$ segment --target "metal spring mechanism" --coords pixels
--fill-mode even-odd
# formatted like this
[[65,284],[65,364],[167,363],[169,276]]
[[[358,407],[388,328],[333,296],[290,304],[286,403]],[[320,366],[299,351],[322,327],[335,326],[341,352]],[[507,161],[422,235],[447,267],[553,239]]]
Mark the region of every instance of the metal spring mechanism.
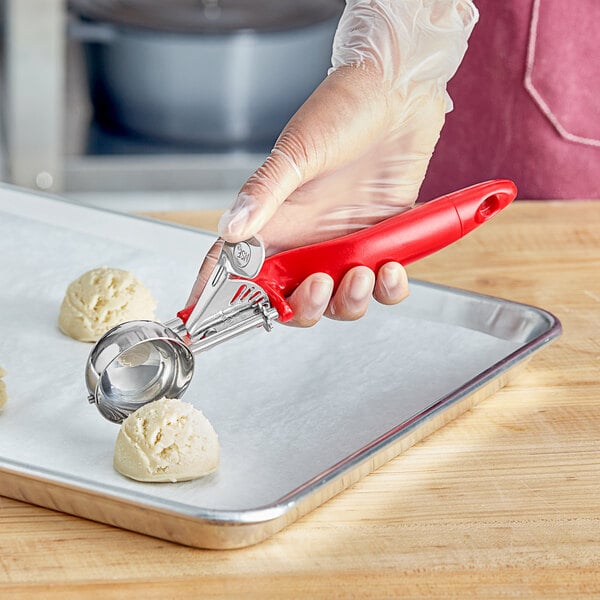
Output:
[[179,335],[189,336],[190,349],[195,353],[204,351],[251,329],[262,326],[268,331],[272,329],[272,323],[278,316],[277,310],[271,307],[267,294],[260,286],[249,280],[259,273],[265,259],[265,249],[258,239],[252,238],[234,245],[224,241],[217,262],[199,299],[184,325],[179,317],[165,324]]

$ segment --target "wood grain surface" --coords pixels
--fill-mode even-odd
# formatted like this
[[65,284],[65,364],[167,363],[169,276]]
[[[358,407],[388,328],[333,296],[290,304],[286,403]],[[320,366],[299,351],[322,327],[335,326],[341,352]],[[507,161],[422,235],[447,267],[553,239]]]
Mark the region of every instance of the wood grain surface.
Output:
[[[232,551],[208,551],[188,548],[0,497],[0,598],[149,598],[472,598],[600,598],[600,204],[591,202],[519,202],[489,223],[446,250],[409,267],[411,276],[540,306],[559,316],[565,331],[560,339],[537,355],[513,383],[293,525],[258,546]],[[217,213],[162,213],[163,218],[206,228],[215,227]]]

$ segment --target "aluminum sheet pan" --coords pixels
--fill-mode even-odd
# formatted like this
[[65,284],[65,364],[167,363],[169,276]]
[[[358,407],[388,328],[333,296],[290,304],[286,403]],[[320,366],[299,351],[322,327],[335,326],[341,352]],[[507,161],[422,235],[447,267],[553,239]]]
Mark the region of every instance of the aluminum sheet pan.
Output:
[[91,346],[63,336],[57,328],[58,310],[68,283],[90,268],[105,265],[131,270],[151,289],[158,302],[158,319],[168,320],[183,306],[201,259],[214,239],[208,233],[84,206],[3,186],[0,190],[0,364],[6,368],[9,402],[0,416],[0,494],[189,545],[211,548],[242,547],[265,539],[501,387],[519,364],[561,332],[557,318],[538,308],[412,280],[410,298],[394,308],[372,304],[366,317],[352,324],[325,320],[307,330],[276,325],[271,334],[259,329],[200,356],[193,382],[184,399],[198,406],[212,422],[221,440],[221,465],[216,473],[195,481],[173,484],[143,484],[123,478],[112,468],[112,455],[118,427],[104,420],[86,400],[84,365]]

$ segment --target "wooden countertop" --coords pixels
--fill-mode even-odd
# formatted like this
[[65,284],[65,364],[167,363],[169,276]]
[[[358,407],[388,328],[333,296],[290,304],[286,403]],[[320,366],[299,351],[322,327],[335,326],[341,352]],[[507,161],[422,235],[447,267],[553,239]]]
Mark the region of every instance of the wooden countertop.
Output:
[[[520,202],[449,249],[409,267],[412,276],[544,307],[558,316],[564,325],[564,336],[537,355],[513,383],[293,525],[257,546],[233,551],[207,551],[188,548],[0,497],[0,598],[7,598],[256,598],[383,598],[600,597],[600,202]],[[216,213],[164,213],[162,217],[206,228],[215,226]]]

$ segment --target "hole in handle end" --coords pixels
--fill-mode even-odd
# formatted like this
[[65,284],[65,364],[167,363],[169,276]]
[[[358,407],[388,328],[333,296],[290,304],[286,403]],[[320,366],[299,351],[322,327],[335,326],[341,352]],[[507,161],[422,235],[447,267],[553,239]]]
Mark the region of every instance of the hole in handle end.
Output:
[[505,205],[500,199],[497,194],[492,194],[483,200],[483,201],[479,206],[474,216],[476,223],[483,223],[500,211]]

